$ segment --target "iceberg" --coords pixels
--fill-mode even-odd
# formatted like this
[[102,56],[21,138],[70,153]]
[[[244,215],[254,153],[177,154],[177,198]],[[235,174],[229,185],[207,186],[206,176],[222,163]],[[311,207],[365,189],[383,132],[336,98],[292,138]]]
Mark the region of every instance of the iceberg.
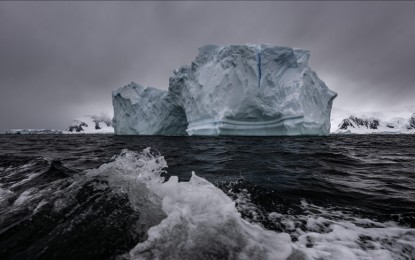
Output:
[[328,135],[330,131],[330,116],[332,103],[337,94],[329,89],[325,84],[308,65],[310,52],[306,50],[266,45],[246,45],[205,45],[199,49],[199,54],[193,62],[174,71],[174,75],[169,80],[169,90],[165,91],[141,86],[134,83],[113,91],[114,119],[115,134],[179,135],[183,134],[194,135],[237,135],[260,136],[301,135]]
[[124,135],[185,135],[187,125],[186,116],[183,110],[177,103],[174,96],[169,92],[150,87],[146,87],[133,82],[112,92],[114,111],[113,125],[115,134]]

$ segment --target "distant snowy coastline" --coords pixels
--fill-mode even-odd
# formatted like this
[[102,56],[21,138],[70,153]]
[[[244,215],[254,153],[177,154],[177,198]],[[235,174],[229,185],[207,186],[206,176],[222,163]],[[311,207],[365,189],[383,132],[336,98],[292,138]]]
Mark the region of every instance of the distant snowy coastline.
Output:
[[[345,109],[333,108],[331,115],[331,125],[330,134],[415,134],[415,112],[415,106],[411,106],[397,111],[381,112],[353,112]],[[114,134],[114,129],[112,123],[112,119],[108,116],[87,115],[74,120],[65,130],[49,129],[9,129],[4,134]]]
[[114,129],[112,125],[112,120],[109,116],[103,115],[85,115],[73,121],[65,130],[45,129],[10,129],[5,132],[5,134],[114,134]]
[[114,129],[112,125],[112,120],[110,117],[103,115],[99,116],[93,115],[87,115],[75,120],[71,124],[63,133],[66,134],[83,134],[81,133],[88,134],[114,134]]
[[412,106],[408,106],[399,110],[382,112],[353,112],[343,109],[333,108],[331,116],[331,134],[415,134],[415,108]]
[[6,131],[5,134],[63,134],[63,132],[62,130],[48,129],[10,129]]

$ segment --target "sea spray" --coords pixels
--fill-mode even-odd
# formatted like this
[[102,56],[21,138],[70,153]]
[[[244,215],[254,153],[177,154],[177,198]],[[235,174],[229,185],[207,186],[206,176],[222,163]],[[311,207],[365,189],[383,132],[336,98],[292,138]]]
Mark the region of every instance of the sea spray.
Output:
[[279,234],[273,231],[266,230],[259,225],[250,223],[243,219],[235,207],[235,203],[222,191],[206,180],[193,173],[191,179],[187,182],[178,182],[178,177],[174,176],[164,183],[162,173],[167,164],[163,157],[152,154],[148,148],[141,153],[125,150],[111,162],[91,171],[92,174],[104,174],[108,176],[109,186],[127,194],[132,206],[143,212],[143,205],[146,210],[152,209],[152,213],[145,211],[146,219],[153,215],[158,205],[166,216],[159,224],[155,225],[148,230],[148,239],[136,245],[129,253],[130,259],[286,259],[292,252],[291,240],[288,234]]

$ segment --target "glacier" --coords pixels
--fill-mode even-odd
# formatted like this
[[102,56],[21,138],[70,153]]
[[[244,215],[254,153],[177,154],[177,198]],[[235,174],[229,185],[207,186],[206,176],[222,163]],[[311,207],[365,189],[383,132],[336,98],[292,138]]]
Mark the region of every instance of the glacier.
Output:
[[307,64],[311,53],[307,50],[267,45],[244,44],[246,45],[206,45],[200,48],[198,56],[190,65],[185,65],[174,71],[170,78],[168,92],[133,83],[113,91],[114,123],[115,134],[165,135],[237,135],[260,136],[301,135],[328,135],[330,131],[330,116],[332,103],[337,94],[329,89],[325,84]]

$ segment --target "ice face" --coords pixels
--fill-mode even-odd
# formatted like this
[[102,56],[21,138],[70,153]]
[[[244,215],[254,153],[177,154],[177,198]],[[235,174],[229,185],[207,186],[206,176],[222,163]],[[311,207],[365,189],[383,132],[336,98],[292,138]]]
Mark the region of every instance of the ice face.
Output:
[[182,135],[186,134],[187,121],[183,109],[177,103],[174,98],[170,93],[154,88],[142,86],[132,82],[132,83],[112,92],[113,99],[114,113],[113,123],[115,134],[130,135]]
[[[332,103],[337,94],[329,89],[308,66],[309,51],[298,49],[265,45],[229,45],[223,46],[207,45],[199,48],[199,54],[190,66],[184,66],[175,71],[170,79],[168,92],[153,89],[145,91],[143,87],[138,88],[136,84],[125,87],[113,92],[115,134],[175,134],[185,126],[188,135],[255,135],[259,136],[274,135],[328,135],[330,128],[330,115]],[[167,127],[165,120],[176,122]],[[178,121],[172,118],[178,116]],[[160,132],[160,128],[166,129]]]
[[170,91],[176,94],[180,104],[185,110],[189,124],[187,131],[189,135],[328,135],[330,127],[330,114],[332,102],[337,95],[329,89],[308,66],[309,51],[304,50],[264,45],[240,45],[218,46],[208,45],[199,49],[199,54],[191,65],[182,67],[170,80]]

